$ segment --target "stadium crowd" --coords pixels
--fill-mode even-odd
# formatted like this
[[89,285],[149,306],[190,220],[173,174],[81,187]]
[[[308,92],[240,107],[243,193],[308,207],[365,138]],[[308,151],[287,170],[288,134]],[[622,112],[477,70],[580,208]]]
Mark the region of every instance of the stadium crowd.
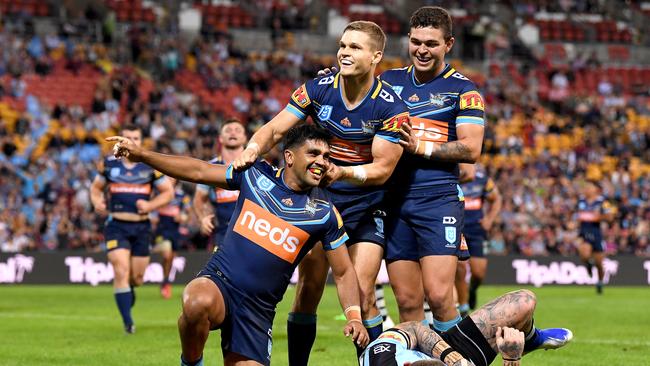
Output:
[[[189,155],[207,160],[218,152],[217,139],[220,124],[230,116],[238,116],[252,133],[285,106],[287,93],[322,67],[331,65],[331,59],[296,51],[290,42],[275,42],[280,48],[270,54],[234,48],[231,34],[212,31],[190,44],[168,35],[172,33],[133,29],[125,43],[111,48],[99,41],[64,29],[57,34],[36,35],[26,29],[5,26],[0,33],[0,95],[0,252],[68,250],[100,251],[103,219],[93,214],[88,193],[98,160],[107,152],[103,137],[113,134],[122,121],[130,121],[144,128],[146,143],[158,151]],[[585,71],[602,72],[605,67],[580,55],[560,68],[544,57],[535,55],[523,62],[502,63],[478,72],[458,67],[477,81],[486,100],[488,121],[482,161],[504,196],[503,210],[490,233],[489,252],[495,254],[519,253],[525,255],[576,254],[577,229],[575,210],[585,179],[598,181],[603,194],[615,209],[615,219],[605,224],[604,236],[608,253],[650,256],[650,119],[647,84],[625,93],[617,78],[601,77],[597,89],[584,94],[572,89],[574,76]],[[32,96],[28,83],[50,75],[80,75],[93,77],[97,86],[92,98],[63,103]],[[203,248],[196,220],[190,214],[184,246],[189,249]],[[183,186],[191,193],[195,187]]]

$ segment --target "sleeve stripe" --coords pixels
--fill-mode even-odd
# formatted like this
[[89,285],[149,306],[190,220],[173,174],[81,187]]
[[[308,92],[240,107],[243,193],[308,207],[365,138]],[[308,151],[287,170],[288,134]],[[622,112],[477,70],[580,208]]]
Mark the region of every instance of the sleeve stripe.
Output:
[[289,112],[293,114],[297,117],[301,119],[305,119],[307,115],[294,106],[290,104],[288,104],[285,109]]
[[381,138],[382,138],[390,142],[395,143],[399,143],[399,138],[397,137],[387,135],[379,134],[374,135]]
[[453,67],[442,77],[446,79],[447,78],[453,74],[456,71]]
[[334,241],[330,242],[329,246],[330,246],[331,249],[329,250],[333,250],[344,244],[349,238],[347,234],[347,233],[344,232],[343,235]]
[[485,125],[484,119],[480,117],[466,116],[456,117],[456,123],[457,125],[464,124],[472,124]]
[[226,180],[232,180],[233,178],[233,168],[232,164],[229,164],[226,170]]

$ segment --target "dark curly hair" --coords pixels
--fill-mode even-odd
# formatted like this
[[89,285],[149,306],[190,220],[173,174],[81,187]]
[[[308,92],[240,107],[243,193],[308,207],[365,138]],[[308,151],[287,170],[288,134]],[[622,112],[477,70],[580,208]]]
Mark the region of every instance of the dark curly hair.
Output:
[[445,42],[452,38],[452,20],[450,14],[443,8],[430,6],[426,6],[420,8],[414,12],[410,19],[410,28],[419,28],[432,27],[442,31]]

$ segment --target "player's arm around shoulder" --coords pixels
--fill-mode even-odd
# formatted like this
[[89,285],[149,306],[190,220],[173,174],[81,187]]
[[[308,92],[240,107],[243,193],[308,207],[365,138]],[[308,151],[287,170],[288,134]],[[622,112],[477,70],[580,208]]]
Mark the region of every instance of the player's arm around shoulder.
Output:
[[217,186],[223,188],[230,188],[227,181],[228,170],[233,170],[223,165],[211,164],[201,160],[189,157],[163,154],[144,149],[133,143],[130,139],[119,136],[107,137],[107,141],[116,143],[112,151],[117,158],[125,157],[134,162],[142,162],[164,174],[181,180]]

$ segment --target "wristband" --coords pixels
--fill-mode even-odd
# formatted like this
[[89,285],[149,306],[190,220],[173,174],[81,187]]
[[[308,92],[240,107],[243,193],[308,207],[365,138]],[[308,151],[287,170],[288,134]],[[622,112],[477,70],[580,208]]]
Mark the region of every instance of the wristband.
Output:
[[513,362],[520,361],[521,359],[521,357],[513,359],[509,359],[509,358],[502,357],[502,360],[505,361],[509,361]]
[[360,306],[356,305],[352,305],[352,306],[347,307],[344,311],[345,316],[348,321],[348,322],[353,321],[357,321],[362,322],[361,319],[361,310]]
[[424,158],[430,159],[433,152],[434,147],[434,143],[430,141],[426,141],[425,144]]
[[365,169],[361,166],[355,166],[352,168],[353,172],[353,178],[362,184],[363,183],[367,180],[367,174]]
[[414,152],[417,154],[419,150],[421,141],[418,137],[416,145]]
[[258,155],[260,151],[260,149],[259,145],[255,142],[250,142],[247,146],[246,148],[254,149],[255,150]]

